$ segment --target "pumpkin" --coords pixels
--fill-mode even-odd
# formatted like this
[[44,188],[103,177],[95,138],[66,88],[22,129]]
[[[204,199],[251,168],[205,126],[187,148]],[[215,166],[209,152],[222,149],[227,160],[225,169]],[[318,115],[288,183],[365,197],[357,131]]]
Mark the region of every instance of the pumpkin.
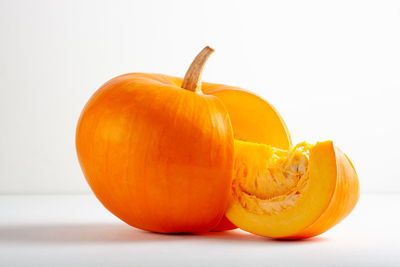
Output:
[[198,55],[195,63],[189,69],[183,88],[163,75],[135,73],[122,75],[112,79],[99,88],[90,99],[81,113],[76,132],[76,148],[81,167],[89,185],[102,204],[115,215],[130,225],[145,230],[164,233],[187,232],[192,233],[209,231],[218,224],[225,212],[229,195],[233,161],[233,135],[229,116],[224,106],[217,97],[201,93],[200,73],[205,62],[212,51],[209,47]]
[[234,177],[232,183],[232,191],[226,217],[237,226],[246,231],[263,236],[282,239],[293,239],[313,237],[326,231],[338,223],[352,211],[359,198],[359,184],[356,172],[352,164],[346,155],[330,141],[321,142],[311,145],[303,142],[287,150],[278,149],[268,145],[239,141],[235,141]]
[[267,237],[289,239],[313,237],[329,229],[349,214],[356,204],[359,196],[359,187],[357,174],[350,160],[330,140],[313,145],[302,143],[292,147],[290,136],[284,121],[276,110],[265,100],[243,89],[220,84],[202,83],[201,76],[205,63],[213,50],[207,46],[195,58],[183,79],[160,74],[130,73],[113,78],[97,90],[83,109],[78,123],[76,135],[76,146],[79,162],[89,185],[102,204],[120,219],[137,228],[162,233],[192,233],[229,230],[238,227],[246,231]]
[[268,103],[259,97],[239,88],[219,84],[201,83],[201,74],[205,63],[213,50],[207,46],[198,55],[189,68],[184,79],[160,74],[130,73],[113,78],[98,89],[85,106],[79,120],[76,133],[76,146],[79,162],[88,183],[100,202],[111,212],[125,222],[137,228],[162,233],[219,231],[237,228],[224,215],[229,195],[233,162],[233,139],[231,125],[234,129],[234,136],[238,139],[265,143],[286,149],[291,143],[287,128],[277,111]]

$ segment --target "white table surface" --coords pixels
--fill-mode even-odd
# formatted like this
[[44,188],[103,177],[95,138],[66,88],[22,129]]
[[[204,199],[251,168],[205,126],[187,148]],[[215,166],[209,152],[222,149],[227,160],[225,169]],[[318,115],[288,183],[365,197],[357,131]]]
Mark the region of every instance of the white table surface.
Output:
[[138,230],[126,225],[105,210],[93,195],[30,196],[0,195],[0,266],[217,266],[349,266],[400,266],[400,195],[391,194],[383,195],[363,194],[356,208],[350,216],[337,226],[319,237],[302,241],[277,241],[252,235],[239,230],[198,235],[161,235]]

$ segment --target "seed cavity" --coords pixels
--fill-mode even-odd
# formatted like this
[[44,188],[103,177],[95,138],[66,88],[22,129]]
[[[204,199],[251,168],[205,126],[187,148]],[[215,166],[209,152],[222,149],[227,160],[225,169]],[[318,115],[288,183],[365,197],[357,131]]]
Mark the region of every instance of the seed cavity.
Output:
[[255,214],[275,215],[294,206],[308,186],[309,176],[308,166],[310,145],[304,142],[288,150],[281,150],[270,146],[255,144],[251,147],[244,145],[239,145],[237,151],[235,159],[235,175],[232,184],[232,188],[233,196],[240,205],[247,210]]

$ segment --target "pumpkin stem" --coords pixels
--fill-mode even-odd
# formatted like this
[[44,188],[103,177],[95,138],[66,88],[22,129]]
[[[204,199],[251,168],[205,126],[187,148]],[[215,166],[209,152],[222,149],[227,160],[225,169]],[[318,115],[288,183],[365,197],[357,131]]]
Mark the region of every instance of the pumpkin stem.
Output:
[[206,46],[195,58],[191,64],[185,75],[184,80],[183,78],[182,88],[189,90],[193,92],[201,92],[201,77],[204,66],[206,62],[209,57],[214,51],[214,49],[213,49],[208,46]]

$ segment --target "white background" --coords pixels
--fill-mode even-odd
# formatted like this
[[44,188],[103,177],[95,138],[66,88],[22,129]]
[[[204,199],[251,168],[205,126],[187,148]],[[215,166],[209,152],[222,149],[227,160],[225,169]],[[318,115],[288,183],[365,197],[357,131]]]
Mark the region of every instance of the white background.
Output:
[[[397,211],[400,204],[400,143],[400,1],[220,1],[216,0],[186,1],[154,1],[14,0],[0,0],[0,266],[261,266],[400,266],[400,216]],[[204,80],[243,87],[265,98],[277,108],[287,123],[294,142],[332,139],[352,160],[358,172],[362,190],[360,200],[352,214],[337,226],[318,237],[297,242],[283,242],[255,236],[239,230],[198,235],[161,235],[145,232],[128,226],[104,209],[90,191],[81,172],[75,153],[75,129],[80,112],[88,99],[104,82],[117,75],[129,72],[152,72],[183,76],[192,59],[207,44],[216,49],[206,66]]]
[[74,144],[75,127],[82,107],[94,91],[107,80],[119,74],[130,72],[153,72],[183,76],[193,57],[207,44],[217,50],[207,64],[203,78],[207,81],[239,86],[251,90],[271,102],[284,118],[295,142],[332,139],[350,157],[359,173],[362,192],[400,192],[399,156],[400,116],[399,100],[400,82],[400,1],[174,1],[22,1],[0,0],[0,193],[84,193],[89,191],[78,164]]

